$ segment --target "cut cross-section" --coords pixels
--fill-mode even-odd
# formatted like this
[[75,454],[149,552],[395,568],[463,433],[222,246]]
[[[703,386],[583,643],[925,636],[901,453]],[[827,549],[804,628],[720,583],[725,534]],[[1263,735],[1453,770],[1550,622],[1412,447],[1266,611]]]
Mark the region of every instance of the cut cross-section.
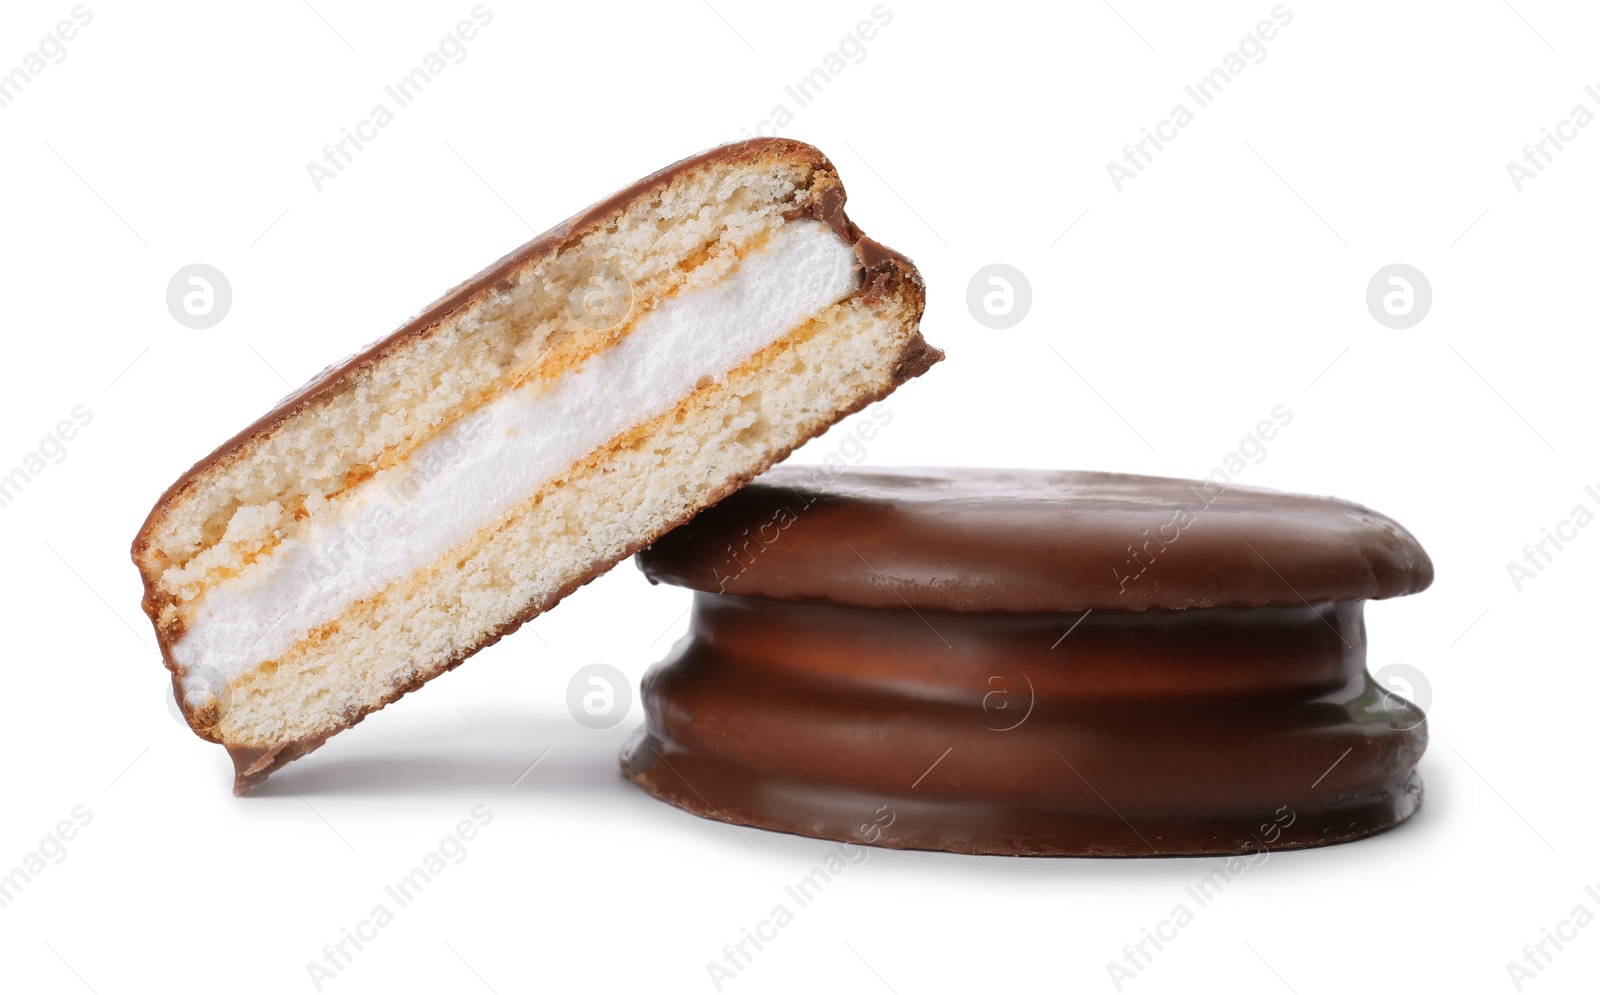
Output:
[[652,175],[519,249],[371,348],[326,372],[187,473],[160,499],[133,545],[151,615],[185,715],[198,734],[229,747],[239,790],[494,642],[605,570],[751,479],[847,413],[885,395],[941,358],[919,335],[924,285],[908,260],[862,236],[843,213],[844,194],[831,163],[812,147],[786,140],[757,140],[716,149]]

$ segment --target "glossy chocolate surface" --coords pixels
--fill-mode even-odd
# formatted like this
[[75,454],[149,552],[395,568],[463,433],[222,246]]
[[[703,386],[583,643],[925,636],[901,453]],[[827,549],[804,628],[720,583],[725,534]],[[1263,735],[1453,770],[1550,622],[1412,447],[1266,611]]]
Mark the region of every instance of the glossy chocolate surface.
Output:
[[696,597],[690,634],[643,682],[647,722],[623,753],[623,772],[657,797],[704,817],[819,837],[895,847],[995,854],[1120,856],[1245,853],[1346,841],[1383,830],[1411,816],[1422,798],[1415,767],[1428,739],[1422,711],[1375,685],[1366,673],[1362,603],[1352,600],[1306,605],[1135,612],[958,612],[935,609],[875,609],[700,593]]
[[1348,841],[1392,827],[1416,811],[1423,793],[1415,768],[1428,739],[1422,711],[1374,684],[1365,667],[1364,599],[1409,594],[1430,584],[1433,566],[1411,533],[1377,512],[1347,502],[1202,482],[1081,472],[959,469],[887,470],[784,466],[698,516],[639,556],[648,577],[697,589],[690,635],[643,682],[647,722],[623,754],[623,773],[663,800],[703,816],[825,838],[968,853],[1119,856],[1246,853]]
[[1354,503],[1211,482],[1072,471],[836,468],[784,464],[658,541],[638,559],[648,578],[710,592],[894,609],[1031,612],[1290,606],[1397,596],[1425,589],[1432,581],[1433,566],[1417,540],[1394,520]]

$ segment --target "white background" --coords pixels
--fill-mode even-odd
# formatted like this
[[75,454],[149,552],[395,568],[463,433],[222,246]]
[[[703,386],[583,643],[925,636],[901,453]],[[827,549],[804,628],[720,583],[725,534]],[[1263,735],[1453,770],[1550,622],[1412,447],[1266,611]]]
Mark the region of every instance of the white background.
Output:
[[[1354,845],[1276,855],[1229,886],[1125,992],[1515,991],[1506,964],[1594,895],[1596,649],[1592,618],[1600,528],[1587,528],[1518,592],[1505,565],[1594,496],[1595,228],[1600,126],[1590,126],[1518,193],[1505,167],[1600,84],[1593,6],[1528,0],[1408,4],[1289,2],[1294,21],[1120,194],[1105,170],[1271,12],[1270,0],[1184,5],[1127,0],[932,6],[888,0],[894,18],[808,107],[784,94],[872,12],[869,0],[783,5],[675,0],[619,8],[490,0],[493,23],[320,194],[305,171],[473,8],[473,3],[91,4],[94,20],[0,115],[0,285],[4,292],[0,472],[10,470],[80,403],[94,420],[0,515],[5,654],[0,872],[23,860],[78,805],[94,818],[0,914],[0,987],[9,992],[313,991],[307,968],[478,804],[494,818],[453,864],[323,991],[714,991],[705,966],[771,910],[831,845],[698,820],[651,799],[616,776],[616,752],[640,714],[604,733],[578,726],[563,704],[570,675],[600,661],[639,677],[683,629],[684,591],[650,588],[627,563],[514,636],[294,765],[253,798],[232,798],[228,757],[176,722],[126,549],[151,502],[178,473],[326,364],[390,330],[448,287],[548,225],[662,164],[752,131],[781,102],[796,113],[783,133],[814,142],[839,164],[858,224],[916,259],[930,286],[925,332],[950,358],[887,401],[895,420],[871,445],[871,462],[1031,465],[1203,476],[1279,403],[1296,416],[1241,482],[1352,498],[1399,518],[1433,553],[1439,579],[1428,593],[1370,608],[1371,665],[1417,667],[1431,715],[1424,810],[1404,828]],[[723,991],[1115,991],[1105,965],[1164,917],[1215,860],[1022,860],[876,851],[829,886]],[[1368,278],[1394,261],[1418,266],[1433,285],[1432,313],[1409,330],[1383,328],[1364,306]],[[164,306],[168,278],[194,261],[219,267],[233,286],[232,311],[209,331],[182,328]],[[1034,306],[1014,329],[987,330],[966,311],[967,280],[997,261],[1028,275]],[[59,0],[0,9],[0,73],[21,62],[73,5]],[[1524,991],[1590,991],[1600,970],[1600,926],[1585,927]],[[800,454],[817,462],[841,439],[841,426]]]

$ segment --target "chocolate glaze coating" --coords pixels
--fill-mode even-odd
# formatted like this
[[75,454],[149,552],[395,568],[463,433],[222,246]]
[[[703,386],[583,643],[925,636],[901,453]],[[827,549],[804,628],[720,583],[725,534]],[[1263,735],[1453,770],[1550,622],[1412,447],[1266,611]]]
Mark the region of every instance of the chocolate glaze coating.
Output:
[[1421,710],[1376,686],[1366,674],[1361,603],[1135,613],[969,613],[871,609],[697,593],[690,635],[643,682],[647,721],[622,754],[623,773],[655,796],[701,816],[806,835],[892,847],[990,854],[1122,856],[1243,853],[1348,841],[1395,825],[1417,810],[1422,788],[1414,769],[1428,739]]
[[646,577],[703,591],[873,607],[987,611],[1064,611],[1289,605],[1397,596],[1422,590],[1432,582],[1433,566],[1417,540],[1394,520],[1354,503],[1246,487],[1164,478],[1069,471],[962,469],[842,469],[782,465],[655,543],[638,558]]
[[647,722],[622,753],[623,773],[657,797],[702,816],[805,835],[895,847],[987,854],[1120,856],[1247,853],[1349,841],[1392,827],[1417,811],[1423,790],[1415,769],[1428,740],[1422,711],[1375,684],[1367,672],[1362,599],[1418,591],[1432,579],[1431,563],[1409,533],[1377,513],[1343,502],[1234,487],[1215,497],[1120,590],[1108,561],[1191,492],[1191,482],[1097,474],[975,470],[849,471],[820,484],[816,468],[781,467],[656,543],[640,560],[649,577],[698,588],[689,635],[643,681]]

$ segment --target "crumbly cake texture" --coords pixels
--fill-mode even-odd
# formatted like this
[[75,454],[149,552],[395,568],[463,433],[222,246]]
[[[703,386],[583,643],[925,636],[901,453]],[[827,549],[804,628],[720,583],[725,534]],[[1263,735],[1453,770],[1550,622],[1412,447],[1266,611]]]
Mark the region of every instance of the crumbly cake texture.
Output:
[[840,418],[884,396],[943,357],[919,335],[925,288],[910,261],[864,237],[843,213],[844,193],[832,164],[812,146],[765,138],[713,149],[646,178],[529,243],[457,288],[400,330],[325,372],[182,476],[158,501],[132,546],[150,616],[185,716],[198,735],[228,747],[240,794],[276,769],[513,631],[583,584],[743,485]]

